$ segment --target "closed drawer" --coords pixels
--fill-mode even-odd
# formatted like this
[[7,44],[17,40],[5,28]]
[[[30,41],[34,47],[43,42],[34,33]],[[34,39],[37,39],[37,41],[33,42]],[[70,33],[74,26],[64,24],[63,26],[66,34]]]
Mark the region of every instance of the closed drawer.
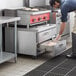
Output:
[[[40,48],[44,50],[49,51],[51,52],[51,56],[55,56],[59,55],[65,51],[66,47],[66,40],[62,40],[62,41],[55,42],[51,41],[48,41],[42,44],[40,44]],[[49,45],[49,43],[50,43],[50,44]]]
[[38,43],[40,43],[49,39],[56,35],[56,28],[51,28],[53,29],[49,29],[45,31],[41,32],[38,33],[37,36]]

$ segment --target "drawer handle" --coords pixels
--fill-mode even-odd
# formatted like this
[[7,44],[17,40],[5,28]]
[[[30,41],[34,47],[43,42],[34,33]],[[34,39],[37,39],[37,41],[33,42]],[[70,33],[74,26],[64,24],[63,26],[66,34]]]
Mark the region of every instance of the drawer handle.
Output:
[[61,47],[64,45],[62,44],[58,45]]
[[46,32],[42,35],[46,35],[50,33],[49,32]]

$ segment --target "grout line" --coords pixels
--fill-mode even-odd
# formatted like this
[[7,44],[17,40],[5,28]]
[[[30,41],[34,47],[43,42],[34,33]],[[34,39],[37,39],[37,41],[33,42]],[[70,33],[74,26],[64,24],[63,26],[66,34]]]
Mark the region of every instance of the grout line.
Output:
[[44,76],[45,76],[50,72],[62,64],[69,59],[66,59],[59,64],[53,68],[43,75]]
[[75,69],[76,69],[76,67],[73,68],[68,72],[63,76],[66,76]]
[[59,74],[52,72],[50,73],[58,75],[65,75],[63,74]]

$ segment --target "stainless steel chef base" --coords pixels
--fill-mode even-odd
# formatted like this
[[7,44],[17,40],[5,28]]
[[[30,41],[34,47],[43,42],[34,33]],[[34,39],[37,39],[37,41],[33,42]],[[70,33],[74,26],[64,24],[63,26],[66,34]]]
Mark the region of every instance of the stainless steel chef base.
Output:
[[[36,56],[45,52],[46,51],[37,46],[40,46],[41,44],[42,43],[50,39],[51,39],[56,36],[56,25],[51,26],[47,26],[47,24],[45,27],[45,24],[42,28],[41,26],[39,27],[30,28],[29,30],[25,28],[18,28],[18,49],[17,53],[21,54],[30,55]],[[13,53],[14,47],[14,29],[11,27],[8,28],[10,29],[6,28],[5,29],[5,40],[6,38],[5,43],[5,50],[7,51],[8,50],[12,50]]]
[[[53,57],[54,57],[61,54],[65,51],[66,47],[66,40],[63,40],[58,42],[54,45],[52,46],[51,44],[49,47],[48,43],[49,42],[49,43],[53,41],[49,40],[51,38],[57,33],[50,34],[49,33],[50,37],[46,34],[44,34],[48,31],[44,31],[43,34],[39,33],[42,35],[38,35],[37,33],[38,31],[33,30],[34,28],[31,30],[25,30],[25,28],[20,29],[22,28],[19,29],[18,27],[18,49],[17,53],[22,54],[36,56],[45,52],[46,51],[50,51],[50,55]],[[10,27],[10,29],[6,28],[5,31],[5,39],[6,37],[5,46],[5,50],[7,51],[8,50],[12,50],[13,53],[14,47],[14,42],[13,35],[14,31],[13,28]],[[41,41],[43,42],[41,42],[40,44],[40,40]],[[48,40],[50,41],[46,41],[47,40]],[[52,30],[54,30],[53,28]],[[41,39],[38,39],[39,38]],[[43,41],[42,40],[43,40],[45,41]]]
[[41,44],[40,48],[41,48],[47,51],[50,51],[50,55],[52,56],[56,56],[61,54],[65,51],[66,47],[66,40],[61,40],[63,41],[53,42],[56,44],[51,45],[53,44],[48,44],[54,41],[48,41],[42,44]]

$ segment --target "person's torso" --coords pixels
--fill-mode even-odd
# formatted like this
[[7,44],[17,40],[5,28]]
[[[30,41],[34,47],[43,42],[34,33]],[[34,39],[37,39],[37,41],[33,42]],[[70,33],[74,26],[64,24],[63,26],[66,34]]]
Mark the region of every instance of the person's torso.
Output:
[[64,6],[64,8],[67,4],[68,8],[68,12],[70,12],[76,10],[76,0],[61,0],[61,6]]

